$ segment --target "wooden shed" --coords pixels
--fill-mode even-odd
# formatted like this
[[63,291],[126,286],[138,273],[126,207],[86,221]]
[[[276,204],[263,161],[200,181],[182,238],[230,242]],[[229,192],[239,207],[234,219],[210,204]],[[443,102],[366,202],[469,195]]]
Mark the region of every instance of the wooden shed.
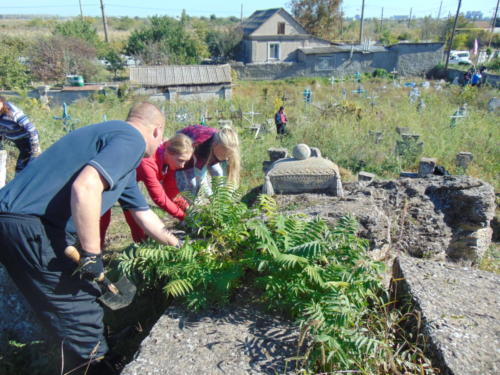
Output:
[[231,67],[227,64],[223,65],[171,65],[130,67],[130,84],[141,86],[141,91],[152,96],[156,99],[165,100],[206,100],[214,98],[231,99]]

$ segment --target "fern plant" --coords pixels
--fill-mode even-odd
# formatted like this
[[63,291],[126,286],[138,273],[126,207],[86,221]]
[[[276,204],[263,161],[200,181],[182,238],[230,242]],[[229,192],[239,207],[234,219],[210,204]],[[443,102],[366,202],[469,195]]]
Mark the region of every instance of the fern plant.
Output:
[[266,222],[255,219],[249,222],[248,226],[252,229],[252,239],[260,253],[257,269],[265,275],[258,278],[257,282],[264,290],[263,298],[269,306],[283,313],[289,314],[300,323],[302,330],[309,338],[308,358],[319,365],[322,370],[350,369],[359,361],[374,356],[378,349],[379,342],[364,325],[364,318],[371,304],[378,299],[378,294],[382,290],[379,273],[379,266],[366,256],[366,241],[356,237],[357,225],[354,219],[347,217],[342,219],[337,227],[332,231],[322,219],[307,220],[299,216],[285,216],[278,213],[274,202],[268,196],[261,196],[259,203],[267,218]]
[[365,373],[392,373],[420,370],[430,375],[428,363],[422,362],[420,367],[410,360],[421,360],[422,355],[405,348],[394,353],[396,330],[389,332],[385,322],[395,318],[386,308],[388,300],[381,283],[381,265],[371,260],[366,254],[367,242],[357,237],[357,222],[351,217],[342,218],[335,228],[330,228],[324,220],[299,215],[287,216],[279,212],[276,202],[270,196],[260,195],[256,209],[250,209],[240,202],[240,194],[222,179],[216,178],[213,182],[213,195],[198,198],[190,207],[186,221],[190,233],[196,240],[186,241],[181,249],[149,243],[131,247],[121,255],[120,270],[149,286],[161,287],[168,296],[183,298],[192,310],[227,303],[236,288],[243,283],[261,291],[261,299],[270,309],[285,315],[297,322],[301,329],[302,365],[315,371],[349,371],[355,369]]

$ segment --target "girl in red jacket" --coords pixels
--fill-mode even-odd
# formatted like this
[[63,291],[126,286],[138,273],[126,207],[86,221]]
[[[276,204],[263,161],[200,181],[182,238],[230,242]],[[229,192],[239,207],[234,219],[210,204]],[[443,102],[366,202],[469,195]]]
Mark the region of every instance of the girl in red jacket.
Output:
[[[150,196],[154,203],[172,216],[182,221],[185,216],[185,212],[188,206],[186,201],[179,193],[176,182],[175,175],[176,170],[184,168],[187,162],[191,160],[194,151],[192,140],[187,136],[183,134],[178,134],[163,143],[152,156],[142,160],[136,171],[137,175],[137,181],[142,181],[147,189]],[[146,238],[146,234],[134,221],[129,211],[124,211],[126,220],[131,230],[134,242],[142,242]],[[105,234],[110,222],[111,214],[111,209],[101,217],[101,246],[104,244]]]

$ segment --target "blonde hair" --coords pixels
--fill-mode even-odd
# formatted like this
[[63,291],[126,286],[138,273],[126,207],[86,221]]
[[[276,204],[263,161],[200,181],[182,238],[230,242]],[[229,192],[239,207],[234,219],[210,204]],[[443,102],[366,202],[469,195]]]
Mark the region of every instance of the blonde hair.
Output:
[[240,177],[240,151],[239,140],[237,132],[232,128],[228,126],[224,126],[216,133],[215,133],[210,157],[209,159],[214,157],[213,152],[213,147],[218,144],[223,146],[229,154],[228,161],[228,182],[237,186],[239,185]]
[[179,155],[183,154],[188,153],[192,154],[194,150],[192,139],[181,133],[179,133],[174,136],[168,140],[168,144],[166,148],[167,152],[172,155]]

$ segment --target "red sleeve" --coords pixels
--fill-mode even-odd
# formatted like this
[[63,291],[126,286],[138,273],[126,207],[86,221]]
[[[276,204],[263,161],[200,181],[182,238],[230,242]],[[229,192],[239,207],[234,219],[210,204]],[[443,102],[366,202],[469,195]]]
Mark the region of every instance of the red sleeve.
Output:
[[151,198],[154,202],[157,205],[172,216],[180,220],[184,219],[185,215],[184,211],[168,196],[160,181],[161,174],[156,163],[153,158],[145,158],[141,163],[137,169],[137,177],[138,181],[142,181],[145,185]]

